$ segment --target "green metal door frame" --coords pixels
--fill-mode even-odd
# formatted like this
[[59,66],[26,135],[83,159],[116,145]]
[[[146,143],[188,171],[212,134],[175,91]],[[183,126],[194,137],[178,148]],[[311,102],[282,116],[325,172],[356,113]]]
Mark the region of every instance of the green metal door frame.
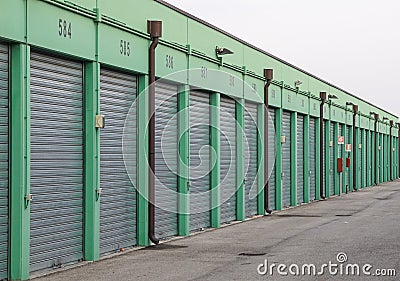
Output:
[[296,206],[297,204],[297,116],[297,112],[292,112],[290,116],[290,127],[291,125],[290,134],[291,134],[290,139],[291,143],[290,144],[291,148],[290,152],[291,166],[291,184],[290,188],[291,190],[291,194],[290,205],[292,206]]
[[276,209],[278,210],[282,210],[282,144],[281,140],[282,132],[282,121],[283,109],[279,107],[276,111],[275,129],[276,131],[276,167]]
[[14,44],[10,46],[11,48],[10,102],[9,125],[10,148],[9,153],[10,180],[9,214],[10,218],[9,233],[9,274],[10,280],[25,280],[29,279],[30,264],[29,258],[30,254],[30,207],[26,197],[30,192],[30,91],[29,87],[30,75],[29,67],[30,63],[30,46],[22,44]]
[[238,155],[237,159],[236,176],[236,181],[238,184],[236,195],[237,200],[236,205],[236,216],[238,221],[244,221],[246,216],[245,215],[245,166],[244,168],[245,163],[243,157],[238,157],[244,155],[244,135],[245,137],[244,130],[244,99],[236,100],[236,120],[237,124],[236,129],[237,134],[236,135],[236,141],[237,145],[236,150],[236,155]]
[[212,168],[210,174],[211,204],[211,227],[215,228],[219,228],[221,224],[220,217],[221,212],[220,203],[220,93],[212,93],[210,96],[210,102],[211,108],[210,112],[211,116],[210,133],[210,143],[212,150],[210,159]]
[[304,118],[304,155],[303,159],[304,171],[304,202],[309,204],[310,200],[310,162],[307,156],[310,155],[310,115],[305,115]]
[[190,128],[189,119],[189,103],[190,87],[187,85],[181,85],[178,90],[178,154],[179,152],[178,161],[178,173],[179,171],[178,180],[178,236],[188,236],[190,232],[189,227],[189,221],[190,217],[189,214],[190,210],[189,189],[189,179],[190,171],[189,167],[190,153],[190,137],[189,126]]

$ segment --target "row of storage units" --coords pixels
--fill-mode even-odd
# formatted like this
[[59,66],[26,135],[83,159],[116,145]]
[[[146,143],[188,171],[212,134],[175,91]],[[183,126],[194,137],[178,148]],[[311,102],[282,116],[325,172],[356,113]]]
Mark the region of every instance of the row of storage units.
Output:
[[[84,178],[85,172],[85,84],[83,63],[32,50],[30,56],[30,191],[35,197],[30,206],[30,271],[49,269],[84,260],[85,222]],[[100,186],[102,190],[100,200],[100,253],[104,255],[137,245],[138,203],[137,179],[138,175],[137,155],[138,151],[138,109],[135,101],[138,95],[138,77],[134,74],[102,66],[100,72],[100,112],[107,117],[106,127],[100,130]],[[251,217],[260,213],[259,199],[260,133],[260,104],[244,101],[244,116],[239,116],[238,101],[228,96],[220,94],[220,138],[218,159],[220,164],[220,223],[227,223],[238,219],[238,196],[237,191],[241,184],[238,180],[238,163],[245,162],[244,203],[245,217]],[[282,123],[278,123],[277,109],[270,108],[268,117],[274,126],[269,126],[269,162],[274,163],[276,153],[281,155],[280,172],[274,164],[269,179],[269,207],[275,209],[308,202],[317,199],[318,165],[318,119],[287,111],[280,113]],[[155,215],[156,235],[161,238],[178,235],[179,222],[178,218],[179,134],[179,112],[178,85],[170,83],[157,83],[156,88],[156,136],[155,140],[156,156],[156,208]],[[212,112],[209,92],[191,89],[189,97],[190,205],[190,231],[211,227],[211,173],[214,156],[210,141]],[[8,129],[9,57],[8,46],[0,44],[0,279],[7,278],[9,252],[8,185]],[[324,178],[329,184],[327,191],[331,195],[338,194],[335,183],[339,181],[339,175],[334,172],[337,157],[345,157],[343,148],[334,149],[335,129],[337,124],[331,122],[326,132],[327,143],[324,147],[324,156],[330,168]],[[373,132],[362,129],[360,133],[360,166],[365,168],[359,174],[359,187],[372,184],[371,171],[373,165],[372,150]],[[383,166],[378,165],[381,182],[389,180],[388,153],[389,140],[387,135],[380,135],[379,163]],[[351,143],[350,127],[340,123],[339,134],[345,136],[346,143]],[[346,187],[350,185],[350,167],[344,173]],[[238,144],[244,142],[244,156],[239,154]],[[281,127],[282,137],[275,134],[275,126]],[[243,128],[236,122],[243,117]],[[309,162],[308,171],[304,165],[305,161]],[[293,162],[295,152],[297,163]],[[306,130],[310,134],[306,140]]]

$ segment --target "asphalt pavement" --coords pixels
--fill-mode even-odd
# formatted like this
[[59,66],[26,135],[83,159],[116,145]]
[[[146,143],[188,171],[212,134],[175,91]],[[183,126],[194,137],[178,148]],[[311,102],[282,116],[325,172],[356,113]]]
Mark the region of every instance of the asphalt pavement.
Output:
[[[326,200],[304,205],[243,222],[230,224],[219,229],[205,231],[185,238],[164,242],[159,245],[133,251],[99,261],[64,270],[47,276],[35,278],[35,281],[68,281],[171,280],[176,281],[193,280],[400,280],[400,182],[396,181],[331,198]],[[377,276],[378,274],[393,275],[395,272],[397,276]]]

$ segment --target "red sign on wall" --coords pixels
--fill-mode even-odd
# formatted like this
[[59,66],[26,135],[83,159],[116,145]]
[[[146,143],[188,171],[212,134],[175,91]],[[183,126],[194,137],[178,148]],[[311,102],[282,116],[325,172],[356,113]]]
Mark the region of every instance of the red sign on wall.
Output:
[[344,143],[344,136],[339,136],[338,139],[338,143],[339,145],[343,145]]
[[346,152],[351,152],[352,148],[351,149],[351,144],[346,144],[345,148]]

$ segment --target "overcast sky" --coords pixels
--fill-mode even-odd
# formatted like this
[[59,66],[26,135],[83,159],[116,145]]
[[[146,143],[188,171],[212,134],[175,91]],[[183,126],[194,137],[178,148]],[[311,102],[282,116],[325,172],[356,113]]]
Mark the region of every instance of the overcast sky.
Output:
[[400,70],[400,1],[392,0],[371,1],[367,0],[338,0],[332,1],[310,0],[246,0],[166,0],[172,4],[225,30],[299,67],[395,114],[400,117]]

